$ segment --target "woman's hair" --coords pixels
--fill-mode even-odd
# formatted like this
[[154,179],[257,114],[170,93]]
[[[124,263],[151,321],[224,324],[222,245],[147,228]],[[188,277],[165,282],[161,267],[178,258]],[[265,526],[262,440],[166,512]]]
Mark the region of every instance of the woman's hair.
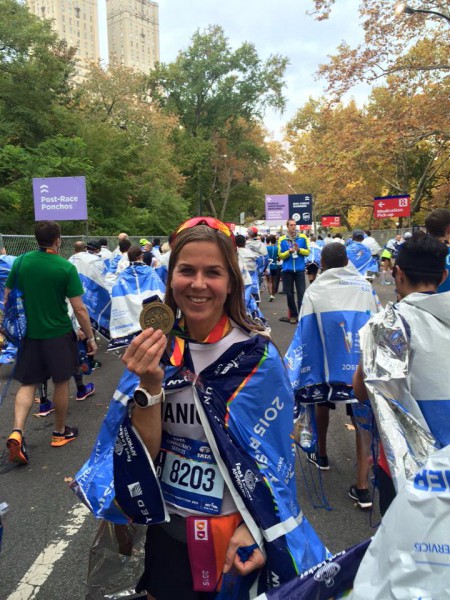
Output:
[[238,262],[237,253],[231,238],[221,232],[206,225],[198,225],[183,230],[178,234],[173,243],[169,263],[165,302],[176,314],[178,308],[175,302],[171,285],[173,276],[173,272],[182,250],[187,244],[195,242],[207,242],[216,244],[220,251],[228,270],[229,280],[231,292],[227,296],[224,306],[225,311],[229,318],[235,322],[238,326],[248,331],[264,331],[264,328],[254,323],[246,313],[244,301],[244,285]]
[[276,236],[271,234],[272,235],[268,235],[266,239],[267,243],[268,243],[272,245],[276,244],[277,242]]

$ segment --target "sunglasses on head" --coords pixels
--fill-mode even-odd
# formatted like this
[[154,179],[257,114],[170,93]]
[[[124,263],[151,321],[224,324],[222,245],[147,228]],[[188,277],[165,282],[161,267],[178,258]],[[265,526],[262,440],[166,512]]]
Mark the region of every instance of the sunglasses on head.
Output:
[[191,218],[186,221],[178,228],[176,232],[175,237],[180,233],[186,229],[194,227],[200,225],[205,225],[211,228],[224,234],[232,240],[234,247],[236,247],[236,244],[234,235],[230,228],[224,223],[216,218],[199,216]]

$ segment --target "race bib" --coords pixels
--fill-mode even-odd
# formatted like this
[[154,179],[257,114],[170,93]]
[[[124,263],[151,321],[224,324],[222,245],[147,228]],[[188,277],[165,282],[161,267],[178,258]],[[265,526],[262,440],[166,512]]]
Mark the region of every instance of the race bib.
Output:
[[189,439],[184,437],[178,437],[163,433],[161,448],[157,464],[157,471],[165,500],[170,503],[181,508],[211,515],[219,515],[221,511],[224,489],[224,481],[208,443]]

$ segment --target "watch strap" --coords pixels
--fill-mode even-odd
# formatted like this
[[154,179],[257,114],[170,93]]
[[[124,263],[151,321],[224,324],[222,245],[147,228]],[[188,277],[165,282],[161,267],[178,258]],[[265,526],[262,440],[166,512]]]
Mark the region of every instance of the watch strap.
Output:
[[150,394],[147,390],[140,386],[138,386],[135,391],[139,391],[143,393],[147,398],[147,405],[144,407],[136,403],[136,405],[142,408],[146,408],[164,402],[165,398],[165,391],[162,386],[160,393],[155,395]]

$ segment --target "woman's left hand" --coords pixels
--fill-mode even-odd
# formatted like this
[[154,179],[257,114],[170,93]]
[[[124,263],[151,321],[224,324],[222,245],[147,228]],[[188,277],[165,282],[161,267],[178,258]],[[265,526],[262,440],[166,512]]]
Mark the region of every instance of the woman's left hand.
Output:
[[235,531],[229,543],[224,565],[223,574],[228,573],[234,565],[234,567],[240,575],[246,575],[255,570],[262,568],[265,563],[265,559],[260,549],[255,549],[247,560],[243,563],[237,552],[238,548],[242,547],[251,546],[256,543],[247,526],[243,522]]

